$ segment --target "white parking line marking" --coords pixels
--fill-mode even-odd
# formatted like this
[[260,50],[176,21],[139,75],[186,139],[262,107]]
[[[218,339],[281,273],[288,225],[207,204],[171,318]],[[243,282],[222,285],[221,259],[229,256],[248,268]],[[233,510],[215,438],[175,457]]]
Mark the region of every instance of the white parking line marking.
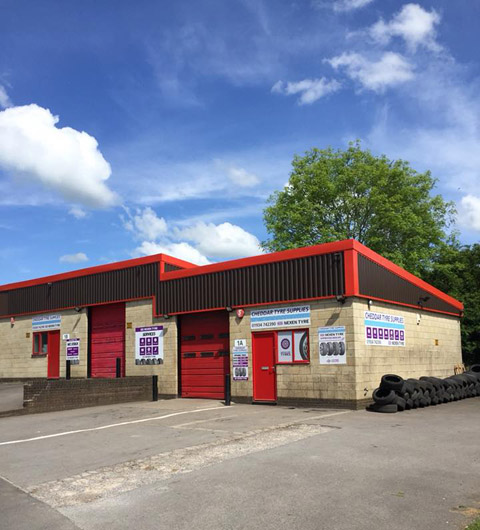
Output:
[[24,439],[0,442],[0,446],[11,445],[52,438],[64,436],[73,434],[103,430],[116,427],[159,420],[181,415],[197,413],[212,410],[225,410],[225,406],[219,406],[215,407],[211,407],[189,411],[185,411],[167,414],[167,415],[128,421],[96,427],[76,430],[58,433],[47,435]]

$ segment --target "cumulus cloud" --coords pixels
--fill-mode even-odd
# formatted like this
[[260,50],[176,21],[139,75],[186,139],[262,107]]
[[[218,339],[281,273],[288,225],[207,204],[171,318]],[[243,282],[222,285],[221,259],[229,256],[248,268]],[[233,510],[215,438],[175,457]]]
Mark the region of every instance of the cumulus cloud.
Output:
[[12,106],[12,103],[7,93],[5,88],[1,85],[0,86],[0,108],[7,108]]
[[334,11],[338,12],[342,12],[351,11],[364,7],[373,2],[373,0],[335,0],[332,5]]
[[480,197],[470,194],[468,194],[461,199],[460,204],[459,219],[459,223],[463,226],[467,228],[471,228],[476,231],[480,231]]
[[341,84],[335,80],[328,80],[323,77],[318,79],[306,79],[296,82],[289,82],[285,83],[281,80],[274,84],[271,90],[272,92],[287,95],[300,95],[298,102],[301,105],[311,104],[323,97],[333,92],[337,91],[341,88]]
[[150,241],[143,241],[140,246],[136,248],[135,253],[138,255],[149,255],[161,253],[164,253],[177,258],[199,265],[205,265],[210,263],[210,261],[196,249],[187,243],[186,242],[174,243],[168,243],[164,244]]
[[149,207],[142,209],[133,214],[125,207],[127,218],[122,218],[123,224],[127,231],[133,234],[141,243],[135,250],[134,255],[149,255],[157,253],[165,253],[184,260],[200,265],[210,263],[209,258],[235,258],[253,255],[261,253],[260,242],[255,236],[236,225],[226,222],[218,225],[202,221],[173,223],[170,228],[164,218],[157,216],[156,212]]
[[77,252],[79,253],[71,254],[67,254],[60,257],[59,260],[62,263],[69,263],[73,264],[80,263],[88,261],[88,258],[86,254],[82,252]]
[[259,240],[252,234],[246,231],[239,226],[227,222],[217,225],[211,223],[199,222],[189,227],[176,230],[178,236],[194,243],[197,249],[205,255],[215,258],[244,257],[262,253]]
[[74,207],[71,207],[68,213],[77,219],[81,219],[85,218],[87,214],[85,210],[77,206],[72,206]]
[[369,33],[373,39],[382,44],[387,44],[394,37],[399,37],[403,39],[411,50],[415,51],[418,46],[423,46],[433,51],[439,51],[441,48],[436,41],[436,25],[440,22],[441,16],[433,9],[429,12],[419,5],[411,3],[403,6],[401,10],[388,22],[381,19],[369,29]]
[[107,186],[106,182],[111,174],[111,167],[98,149],[98,144],[95,138],[86,133],[67,127],[57,128],[59,117],[53,115],[48,109],[33,104],[25,106],[8,108],[0,113],[0,168],[27,177],[49,189],[53,189],[70,201],[90,207],[106,207],[114,204],[118,198]]
[[357,53],[344,53],[326,61],[335,69],[343,68],[348,76],[353,80],[357,81],[366,89],[377,92],[381,92],[388,88],[411,80],[414,76],[412,65],[402,56],[396,53],[390,52],[385,52],[378,61],[372,61]]
[[158,217],[151,207],[147,207],[142,210],[140,209],[136,209],[136,214],[131,214],[128,208],[125,208],[128,218],[123,220],[125,228],[134,234],[137,239],[145,239],[154,241],[167,234],[167,224],[164,218]]

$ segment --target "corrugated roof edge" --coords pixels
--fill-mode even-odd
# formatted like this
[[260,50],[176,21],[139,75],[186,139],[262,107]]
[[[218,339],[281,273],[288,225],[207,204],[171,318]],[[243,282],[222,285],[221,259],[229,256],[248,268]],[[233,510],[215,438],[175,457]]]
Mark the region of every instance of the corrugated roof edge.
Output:
[[3,285],[0,285],[0,292],[42,284],[85,276],[143,265],[157,262],[159,263],[163,262],[178,266],[187,269],[194,268],[198,266],[192,263],[161,253],[154,255],[115,262],[103,265],[94,266],[63,273]]

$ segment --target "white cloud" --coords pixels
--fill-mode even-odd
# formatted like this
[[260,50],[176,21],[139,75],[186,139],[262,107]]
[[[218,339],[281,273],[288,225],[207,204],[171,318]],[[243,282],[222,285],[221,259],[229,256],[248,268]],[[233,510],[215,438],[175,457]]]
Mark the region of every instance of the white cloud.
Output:
[[339,12],[350,11],[362,8],[373,2],[373,0],[335,0],[332,6],[335,11]]
[[327,60],[334,69],[344,68],[348,76],[353,80],[360,82],[364,88],[377,92],[381,92],[388,87],[394,86],[411,80],[414,76],[412,65],[400,55],[392,52],[385,52],[378,61],[372,61],[357,53],[344,53],[331,59]]
[[164,244],[150,241],[144,241],[140,246],[135,249],[135,254],[140,255],[149,255],[161,253],[164,253],[177,258],[199,265],[205,265],[210,263],[210,261],[196,249],[187,243],[183,242],[177,243],[168,243]]
[[77,252],[79,253],[72,254],[68,254],[64,255],[59,258],[59,261],[63,263],[72,263],[72,264],[84,262],[88,261],[88,258],[86,254],[82,252]]
[[60,193],[68,200],[91,207],[103,207],[113,205],[117,199],[116,195],[107,187],[106,182],[111,174],[111,168],[99,150],[97,140],[85,132],[80,132],[69,127],[56,128],[59,118],[46,109],[33,104],[27,106],[13,107],[0,112],[0,168],[26,177]]
[[129,218],[123,220],[125,228],[134,234],[137,239],[157,240],[161,237],[166,235],[167,231],[167,224],[164,218],[158,216],[150,207],[147,207],[142,210],[137,208],[135,216],[131,214],[128,208],[124,208]]
[[192,226],[175,230],[178,237],[194,243],[196,248],[203,254],[215,258],[234,258],[255,255],[262,253],[259,240],[252,234],[246,231],[239,226],[227,222],[217,225],[210,223],[199,222]]
[[468,194],[462,198],[460,202],[459,219],[459,224],[467,228],[470,228],[476,231],[480,231],[480,197],[470,194]]
[[328,80],[323,77],[319,79],[305,79],[301,81],[284,83],[283,81],[279,81],[273,85],[271,92],[287,95],[293,95],[300,94],[298,101],[299,105],[311,104],[323,97],[333,92],[337,91],[341,88],[341,84],[335,80]]
[[403,38],[407,45],[411,50],[415,51],[418,46],[423,46],[433,51],[439,51],[441,48],[436,41],[436,25],[440,22],[441,16],[433,9],[429,12],[417,4],[410,3],[403,6],[401,10],[393,16],[390,22],[385,22],[382,18],[368,30],[373,39],[382,44],[387,44],[393,36]]
[[12,103],[7,93],[5,88],[1,85],[0,86],[0,108],[7,108],[12,106]]
[[229,178],[232,182],[238,186],[243,187],[250,187],[254,186],[260,182],[258,176],[245,170],[245,169],[238,167],[233,166],[228,168],[227,169],[227,174]]
[[81,208],[77,206],[72,206],[74,207],[71,207],[68,213],[77,219],[81,219],[85,218],[87,214],[86,211]]

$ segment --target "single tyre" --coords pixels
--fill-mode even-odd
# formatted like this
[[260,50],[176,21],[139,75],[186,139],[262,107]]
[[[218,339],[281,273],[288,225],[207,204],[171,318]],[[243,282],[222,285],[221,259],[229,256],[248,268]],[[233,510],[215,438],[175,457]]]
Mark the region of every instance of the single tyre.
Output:
[[470,369],[471,372],[480,374],[480,364],[474,364],[476,365],[472,365]]
[[385,374],[381,379],[380,388],[391,390],[399,393],[403,393],[405,383],[402,377],[394,374]]
[[373,391],[373,396],[372,394],[373,399],[377,404],[382,405],[387,405],[395,402],[396,396],[394,390],[387,390],[380,388],[378,388]]
[[414,409],[413,405],[413,401],[412,399],[408,399],[407,398],[406,403],[405,409],[407,410],[411,410],[413,407]]
[[399,396],[396,396],[395,401],[396,405],[397,403],[398,411],[404,411],[406,407],[406,400],[403,398]]
[[392,404],[382,405],[374,404],[369,407],[368,408],[369,411],[383,413],[394,413],[398,412],[398,408],[397,404]]

